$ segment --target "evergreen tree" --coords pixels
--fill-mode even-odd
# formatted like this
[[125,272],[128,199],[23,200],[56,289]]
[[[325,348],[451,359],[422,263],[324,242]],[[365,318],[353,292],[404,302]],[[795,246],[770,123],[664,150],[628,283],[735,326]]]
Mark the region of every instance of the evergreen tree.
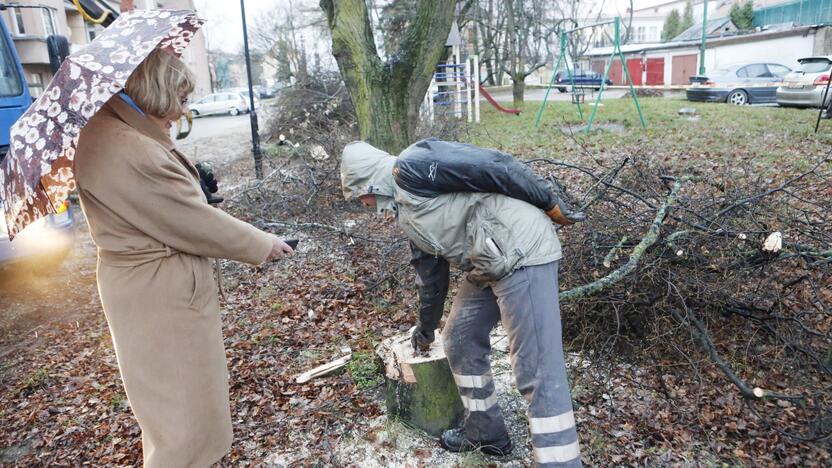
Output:
[[751,0],[747,0],[742,6],[738,3],[736,3],[732,6],[729,14],[732,21],[740,30],[753,28],[753,15],[754,17],[753,3]]
[[675,37],[681,32],[680,27],[681,25],[679,12],[675,9],[672,9],[665,21],[663,28],[661,37],[663,42],[667,42]]
[[751,0],[747,0],[742,9],[742,14],[745,26],[745,28],[749,29],[753,27],[754,12],[753,1]]
[[681,22],[679,29],[679,33],[683,32],[694,25],[694,20],[692,2],[693,1],[689,0],[686,3]]

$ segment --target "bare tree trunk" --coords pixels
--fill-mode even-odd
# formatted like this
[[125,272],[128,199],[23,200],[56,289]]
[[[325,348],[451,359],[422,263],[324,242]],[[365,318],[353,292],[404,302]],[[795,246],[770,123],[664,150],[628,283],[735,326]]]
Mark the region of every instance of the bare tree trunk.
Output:
[[626,25],[624,35],[620,40],[621,45],[628,43],[632,34],[632,27],[634,4],[634,0],[629,0],[629,4],[627,24]]
[[514,107],[517,108],[521,106],[524,101],[525,81],[525,77],[523,73],[520,73],[512,76],[513,81],[512,86],[513,102]]
[[367,6],[364,0],[321,0],[320,5],[326,14],[332,37],[332,50],[354,105],[361,138],[378,147],[395,154],[407,147],[414,139],[420,105],[429,85],[436,66],[445,51],[445,42],[451,27],[454,11],[454,2],[436,0],[424,0],[419,2],[416,18],[406,33],[398,50],[387,63],[382,61],[377,52]]

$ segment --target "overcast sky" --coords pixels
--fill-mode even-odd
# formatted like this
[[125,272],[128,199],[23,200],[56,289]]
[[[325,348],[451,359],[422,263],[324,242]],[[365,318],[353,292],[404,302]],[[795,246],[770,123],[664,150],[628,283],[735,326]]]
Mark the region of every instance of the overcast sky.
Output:
[[[229,52],[236,52],[242,49],[243,42],[240,0],[195,0],[195,6],[200,17],[209,20],[204,27],[209,49],[219,49]],[[249,29],[255,17],[259,16],[272,9],[278,4],[280,0],[245,0],[246,14]]]

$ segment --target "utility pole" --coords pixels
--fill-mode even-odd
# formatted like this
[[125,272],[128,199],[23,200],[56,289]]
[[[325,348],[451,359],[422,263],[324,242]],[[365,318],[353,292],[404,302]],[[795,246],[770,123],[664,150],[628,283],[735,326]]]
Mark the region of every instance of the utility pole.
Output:
[[242,17],[242,21],[244,41],[244,50],[248,82],[250,113],[250,120],[252,139],[252,143],[255,166],[255,172],[257,179],[263,179],[262,156],[259,139],[258,122],[254,100],[252,77],[251,64],[248,40],[246,16],[245,11],[244,0],[240,0]]
[[703,76],[705,73],[705,52],[706,48],[707,28],[707,10],[708,0],[703,0],[703,17],[702,34],[700,54],[700,62],[698,74]]

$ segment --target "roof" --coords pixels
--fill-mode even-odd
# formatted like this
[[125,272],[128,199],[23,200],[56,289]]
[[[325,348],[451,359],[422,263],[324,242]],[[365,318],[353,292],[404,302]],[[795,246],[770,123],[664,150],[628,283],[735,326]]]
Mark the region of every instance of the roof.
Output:
[[446,40],[445,46],[457,46],[461,44],[461,38],[459,28],[456,21],[453,21],[449,34]]
[[[782,37],[786,37],[809,34],[811,30],[819,29],[819,26],[801,26],[786,30],[766,30],[759,32],[744,34],[727,35],[708,40],[708,48],[734,43],[753,42],[760,40],[768,40]],[[671,49],[700,47],[701,39],[701,35],[694,40],[679,41],[675,40],[662,43],[650,43],[628,44],[622,45],[621,49],[624,54],[638,53]],[[598,48],[592,48],[582,55],[585,57],[611,56],[613,50],[612,46]]]
[[[720,18],[716,18],[708,21],[706,27],[708,37],[723,35],[720,33],[735,31],[738,29],[734,24],[729,17],[724,17]],[[673,38],[674,42],[680,41],[701,40],[703,26],[701,22],[687,29],[680,34]]]

